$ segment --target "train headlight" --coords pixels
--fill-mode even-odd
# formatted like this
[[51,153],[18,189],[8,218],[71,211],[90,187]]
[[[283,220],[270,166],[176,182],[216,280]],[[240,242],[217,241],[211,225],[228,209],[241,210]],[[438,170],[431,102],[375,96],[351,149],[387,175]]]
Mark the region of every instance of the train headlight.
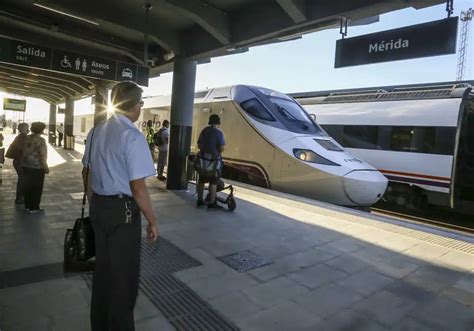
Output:
[[310,150],[304,149],[293,149],[294,156],[300,160],[306,162],[321,164],[323,165],[340,166],[340,165],[325,158],[321,156]]
[[297,156],[300,160],[305,161],[307,160],[307,157],[306,152],[302,151],[298,153],[300,154]]

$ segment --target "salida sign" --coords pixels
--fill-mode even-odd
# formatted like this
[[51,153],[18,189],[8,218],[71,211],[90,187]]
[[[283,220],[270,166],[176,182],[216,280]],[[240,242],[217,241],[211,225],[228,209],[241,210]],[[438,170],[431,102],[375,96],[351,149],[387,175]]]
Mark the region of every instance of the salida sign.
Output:
[[83,76],[108,80],[117,81],[129,80],[134,81],[141,85],[148,86],[149,68],[128,63],[120,62],[102,58],[66,51],[52,49],[11,39],[0,38],[0,62],[3,62],[50,70]]
[[335,68],[408,59],[456,53],[456,45],[458,21],[458,17],[454,17],[437,21],[396,29],[350,38],[338,40],[336,46]]

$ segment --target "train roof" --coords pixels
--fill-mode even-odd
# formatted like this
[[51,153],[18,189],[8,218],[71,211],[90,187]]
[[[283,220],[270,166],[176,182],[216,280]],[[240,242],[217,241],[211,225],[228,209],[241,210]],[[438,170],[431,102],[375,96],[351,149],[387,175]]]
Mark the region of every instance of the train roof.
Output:
[[297,93],[290,93],[289,95],[296,99],[302,104],[327,103],[341,103],[358,102],[381,101],[392,101],[399,100],[422,99],[449,98],[461,98],[466,90],[474,85],[474,81],[463,81],[461,82],[449,82],[422,84],[387,86],[362,88],[358,89],[349,89],[320,91]]
[[[249,85],[237,84],[239,85],[234,85],[222,87],[213,88],[205,90],[196,91],[194,95],[194,104],[221,101],[228,101],[232,99],[231,91],[235,88],[244,87],[248,87],[264,89],[274,91],[271,89]],[[143,98],[144,104],[144,108],[157,108],[166,107],[171,105],[171,95],[163,95],[161,96],[152,96]]]

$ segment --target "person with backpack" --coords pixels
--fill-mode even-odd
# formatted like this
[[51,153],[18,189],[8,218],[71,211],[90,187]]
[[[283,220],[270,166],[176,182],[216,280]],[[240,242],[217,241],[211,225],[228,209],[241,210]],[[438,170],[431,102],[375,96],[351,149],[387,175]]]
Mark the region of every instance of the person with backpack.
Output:
[[215,164],[213,173],[209,174],[202,171],[199,174],[199,180],[197,186],[197,193],[198,197],[197,204],[197,208],[205,204],[203,199],[204,187],[205,183],[209,182],[209,200],[207,205],[209,209],[216,208],[222,208],[217,203],[216,197],[217,193],[217,185],[219,181],[223,164],[221,153],[224,152],[225,141],[223,132],[218,128],[221,123],[220,118],[217,114],[211,114],[208,122],[209,126],[203,129],[200,134],[198,141],[199,152],[198,156],[204,163]]
[[166,177],[163,176],[164,168],[167,163],[168,152],[169,138],[169,121],[165,119],[163,122],[162,127],[154,136],[154,143],[158,148],[159,152],[157,164],[157,176],[158,180],[165,181]]

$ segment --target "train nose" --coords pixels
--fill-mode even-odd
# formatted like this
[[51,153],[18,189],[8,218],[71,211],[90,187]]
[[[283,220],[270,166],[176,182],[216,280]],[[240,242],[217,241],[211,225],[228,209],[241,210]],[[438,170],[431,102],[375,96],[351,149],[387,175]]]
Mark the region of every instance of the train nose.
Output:
[[356,170],[351,172],[343,177],[344,189],[347,196],[350,200],[359,205],[369,206],[375,203],[383,196],[388,184],[388,180],[379,171],[361,170]]

